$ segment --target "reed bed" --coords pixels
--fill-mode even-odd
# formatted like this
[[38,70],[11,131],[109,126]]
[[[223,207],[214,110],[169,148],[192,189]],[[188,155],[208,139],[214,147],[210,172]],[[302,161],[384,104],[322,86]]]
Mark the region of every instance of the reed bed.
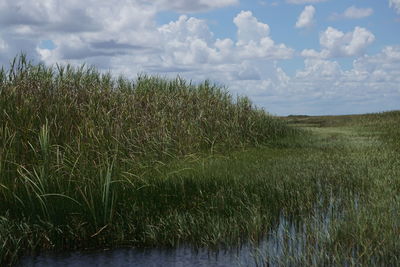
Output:
[[[93,67],[77,67],[57,65],[50,67],[40,64],[32,64],[24,54],[13,60],[9,67],[0,69],[0,258],[5,262],[14,262],[22,253],[50,249],[92,248],[128,244],[155,244],[161,235],[172,236],[157,232],[157,227],[153,225],[153,217],[164,220],[175,215],[179,217],[170,220],[170,230],[181,229],[172,223],[178,221],[188,226],[196,216],[195,195],[190,183],[196,188],[197,182],[181,182],[180,178],[170,179],[166,167],[186,159],[195,161],[207,155],[226,154],[230,151],[263,145],[279,145],[300,134],[299,130],[291,128],[284,122],[253,106],[247,97],[233,98],[224,87],[213,84],[208,81],[196,84],[178,78],[170,79],[141,75],[135,81],[121,77],[114,78],[110,73],[101,73]],[[230,182],[201,181],[214,190]],[[190,234],[179,233],[172,239],[178,241],[193,238]],[[187,217],[175,213],[181,208],[191,209]],[[228,219],[220,221],[224,228],[229,223]],[[171,173],[180,172],[177,166]]]

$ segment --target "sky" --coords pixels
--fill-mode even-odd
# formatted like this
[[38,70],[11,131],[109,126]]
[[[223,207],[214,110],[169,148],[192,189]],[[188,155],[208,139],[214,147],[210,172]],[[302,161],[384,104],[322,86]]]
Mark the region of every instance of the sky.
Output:
[[400,109],[400,0],[185,0],[40,0],[0,0],[0,65],[7,67],[11,59],[21,52],[26,53],[31,60],[51,65],[57,64],[93,65],[102,71],[108,71],[134,79],[142,73],[174,78],[178,75],[195,83],[207,79],[228,89],[232,95],[246,95],[259,107],[274,115],[304,114],[311,115],[325,115],[366,113]]

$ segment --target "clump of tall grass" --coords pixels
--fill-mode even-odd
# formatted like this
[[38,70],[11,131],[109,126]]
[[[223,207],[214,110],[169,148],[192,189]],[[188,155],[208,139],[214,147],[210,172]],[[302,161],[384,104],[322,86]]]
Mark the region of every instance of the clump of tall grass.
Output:
[[262,144],[289,135],[293,130],[280,121],[267,114],[262,110],[256,109],[246,97],[239,97],[235,99],[222,87],[212,84],[208,81],[196,85],[179,78],[171,80],[143,75],[134,80],[129,80],[122,77],[114,78],[108,73],[101,73],[94,68],[82,66],[77,68],[66,66],[47,67],[42,64],[33,65],[27,61],[25,55],[13,60],[9,71],[2,70],[0,76],[1,93],[0,104],[3,111],[0,115],[2,132],[8,131],[15,146],[14,156],[22,160],[35,160],[38,143],[37,136],[42,126],[47,123],[52,144],[64,147],[68,146],[78,151],[84,151],[94,157],[95,151],[117,151],[134,159],[150,156],[160,157],[170,154],[185,154],[210,149],[220,145],[225,149],[250,144]]
[[[13,259],[19,248],[75,247],[70,240],[89,242],[115,227],[116,218],[123,219],[123,213],[135,214],[135,209],[141,209],[141,215],[169,207],[164,206],[159,196],[142,196],[149,199],[155,198],[154,207],[138,207],[143,200],[139,199],[135,202],[125,203],[123,198],[130,199],[142,189],[153,185],[142,177],[160,176],[158,168],[166,162],[196,153],[224,152],[243,147],[278,144],[281,139],[295,137],[299,132],[282,121],[253,106],[247,97],[233,98],[225,88],[207,81],[197,84],[188,82],[180,78],[170,79],[141,75],[135,81],[121,77],[114,78],[110,73],[101,73],[93,67],[77,67],[57,65],[50,67],[29,62],[24,54],[12,60],[10,67],[0,69],[0,231],[17,233],[20,228],[24,231],[22,241],[5,239],[1,241],[0,258]],[[123,235],[130,232],[141,233],[136,228],[146,222],[139,222],[130,229],[124,229],[117,233]],[[32,236],[41,236],[34,245]],[[11,241],[14,250],[7,249]],[[96,244],[106,241],[99,238]]]

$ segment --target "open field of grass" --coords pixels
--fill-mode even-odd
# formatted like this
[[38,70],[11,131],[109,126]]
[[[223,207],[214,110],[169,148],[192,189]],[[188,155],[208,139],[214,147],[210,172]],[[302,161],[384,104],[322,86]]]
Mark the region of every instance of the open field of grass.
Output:
[[203,247],[215,248],[238,246],[244,242],[258,242],[279,235],[279,253],[261,250],[255,256],[260,265],[274,264],[315,265],[399,265],[400,203],[400,112],[347,116],[275,118],[253,107],[247,98],[233,99],[225,90],[208,82],[193,86],[180,79],[172,80],[142,76],[133,81],[102,74],[93,69],[65,67],[47,68],[41,65],[29,65],[23,56],[11,68],[0,73],[0,261],[2,265],[16,262],[23,255],[45,251],[78,250],[132,246],[177,246],[182,243]]
[[[300,219],[279,227],[286,235],[285,239],[281,240],[281,248],[278,254],[264,253],[259,253],[259,262],[264,263],[290,265],[307,265],[322,266],[326,265],[349,266],[396,266],[400,264],[399,250],[400,244],[397,237],[400,232],[400,203],[399,199],[400,181],[400,157],[399,153],[400,143],[400,111],[395,111],[376,114],[355,115],[343,116],[289,117],[283,118],[297,127],[309,130],[313,137],[309,147],[300,149],[308,152],[310,156],[296,159],[304,166],[303,172],[311,166],[319,172],[327,172],[317,179],[323,188],[320,200],[316,202],[313,212],[307,214],[303,212]],[[326,204],[322,200],[328,200]]]

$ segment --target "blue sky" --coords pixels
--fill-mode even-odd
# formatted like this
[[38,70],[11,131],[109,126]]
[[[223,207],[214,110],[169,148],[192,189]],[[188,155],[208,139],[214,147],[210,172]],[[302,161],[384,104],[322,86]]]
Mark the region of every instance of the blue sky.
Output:
[[100,69],[135,78],[139,72],[171,77],[178,75],[193,81],[208,79],[227,86],[231,93],[249,96],[256,105],[273,114],[281,115],[296,114],[350,114],[400,109],[400,0],[246,0],[153,0],[105,0],[69,1],[53,0],[39,1],[17,0],[0,0],[0,65],[6,65],[20,51],[26,52],[31,59],[49,64],[66,63],[77,65],[84,63],[95,65]]

